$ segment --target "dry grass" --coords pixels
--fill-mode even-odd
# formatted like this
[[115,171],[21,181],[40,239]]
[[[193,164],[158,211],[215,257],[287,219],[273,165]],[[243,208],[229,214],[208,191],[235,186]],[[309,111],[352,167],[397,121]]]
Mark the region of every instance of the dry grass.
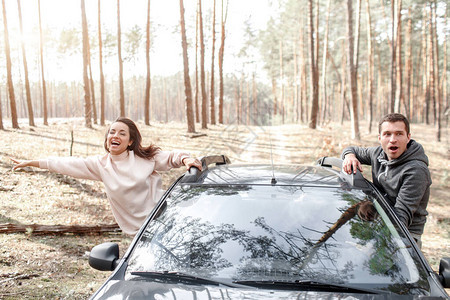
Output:
[[[105,153],[102,147],[105,128],[96,125],[94,129],[84,128],[79,120],[54,120],[49,127],[41,126],[30,128],[25,125],[19,130],[8,129],[0,132],[0,223],[79,224],[108,224],[114,221],[101,183],[75,179],[34,169],[13,172],[10,157],[21,159],[43,158],[49,156],[69,156],[71,133],[72,129],[74,135],[73,156],[85,156]],[[109,241],[118,242],[123,252],[132,240],[123,234],[92,236],[37,236],[29,234],[0,234],[0,299],[85,299],[99,287],[109,274],[91,269],[87,262],[88,252],[94,245]],[[332,124],[313,130],[301,125],[284,125],[269,127],[222,125],[212,126],[207,130],[200,130],[205,136],[192,138],[186,134],[184,123],[156,124],[150,127],[139,124],[145,145],[152,142],[165,149],[185,149],[198,156],[213,154],[227,154],[233,162],[261,162],[270,163],[271,143],[274,164],[289,163],[312,164],[320,156],[338,156],[345,146],[357,143],[350,139],[349,124]],[[429,157],[433,181],[428,220],[423,238],[423,252],[434,269],[438,268],[439,258],[450,255],[450,208],[448,200],[449,182],[449,143],[447,130],[443,134],[445,141],[435,143],[435,130],[432,126],[412,125],[413,138],[423,144]],[[367,134],[363,123],[361,127],[362,139],[358,144],[368,146],[377,144],[376,133]],[[167,185],[185,170],[179,169],[163,174],[163,185]]]

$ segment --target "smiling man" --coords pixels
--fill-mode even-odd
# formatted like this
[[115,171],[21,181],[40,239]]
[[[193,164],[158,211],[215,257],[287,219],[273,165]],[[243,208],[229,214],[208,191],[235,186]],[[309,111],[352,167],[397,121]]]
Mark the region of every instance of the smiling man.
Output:
[[417,243],[421,248],[421,235],[423,234],[427,213],[426,209],[430,194],[431,177],[428,167],[428,159],[422,146],[411,138],[409,122],[403,114],[394,113],[384,116],[379,123],[379,138],[380,146],[374,147],[348,147],[342,152],[343,164],[343,171],[349,174],[357,169],[362,172],[361,164],[372,165],[372,179],[375,186],[381,191],[394,209],[398,217],[406,226]]

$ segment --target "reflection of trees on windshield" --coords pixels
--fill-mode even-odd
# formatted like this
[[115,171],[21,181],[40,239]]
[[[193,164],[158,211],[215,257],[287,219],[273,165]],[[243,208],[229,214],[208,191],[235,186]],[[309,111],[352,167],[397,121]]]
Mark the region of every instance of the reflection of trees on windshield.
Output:
[[[233,190],[228,187],[214,188],[214,193],[209,194],[204,188],[190,186],[169,200],[166,210],[151,223],[133,254],[133,258],[130,263],[130,270],[143,270],[179,271],[201,276],[217,276],[221,270],[231,269],[233,279],[239,280],[278,279],[290,280],[299,279],[314,279],[323,281],[341,283],[351,280],[357,270],[368,269],[371,275],[391,278],[392,282],[403,283],[408,280],[401,275],[409,273],[401,270],[398,263],[402,256],[389,230],[377,213],[371,201],[362,201],[349,194],[339,195],[348,205],[339,208],[340,214],[335,220],[321,220],[327,224],[327,230],[312,228],[292,228],[287,231],[278,230],[278,224],[269,224],[263,216],[253,219],[253,225],[258,231],[236,229],[234,224],[214,224],[192,216],[181,216],[184,208],[182,201],[196,202],[200,196],[234,195],[239,193],[240,189]],[[367,257],[366,262],[355,261],[346,249],[353,245],[345,243],[342,239],[336,239],[335,234],[345,225],[357,246],[350,250],[355,251],[359,247],[365,248]],[[231,251],[234,257],[224,252]]]
[[[197,271],[203,275],[213,276],[222,269],[233,265],[222,256],[223,251],[221,246],[231,240],[239,239],[244,233],[235,229],[232,224],[215,225],[191,216],[180,217],[180,210],[190,202],[192,206],[203,194],[214,196],[221,195],[226,196],[235,195],[244,188],[249,189],[248,185],[235,190],[228,187],[214,187],[211,191],[200,186],[181,186],[180,190],[175,191],[164,206],[158,211],[157,215],[142,237],[134,254],[134,258],[130,264],[135,270],[188,270],[192,273]],[[149,257],[154,258],[149,261]]]
[[[231,263],[222,257],[222,250],[221,245],[225,243],[231,239],[235,239],[244,233],[234,229],[234,225],[224,224],[217,226],[209,223],[201,222],[200,218],[185,217],[181,219],[167,216],[159,219],[157,224],[148,228],[140,242],[139,248],[147,249],[151,249],[151,255],[155,258],[152,262],[153,264],[149,269],[162,270],[189,270],[190,272],[198,270],[203,275],[214,276],[218,270],[231,266]],[[136,262],[148,260],[148,257],[144,258],[136,258]],[[146,252],[142,255],[149,256]]]
[[[358,202],[344,209],[340,209],[341,214],[337,221],[333,223],[329,222],[330,226],[318,239],[305,238],[305,230],[314,232],[314,228],[303,228],[293,232],[281,232],[272,227],[261,217],[254,221],[255,226],[262,228],[267,234],[256,236],[246,236],[239,241],[244,247],[245,251],[250,254],[241,259],[242,264],[238,271],[239,277],[245,277],[260,276],[266,274],[272,274],[272,276],[280,276],[282,272],[277,270],[284,270],[287,276],[297,275],[302,278],[326,280],[332,282],[346,281],[350,279],[355,268],[360,268],[364,266],[357,266],[351,257],[342,257],[342,241],[336,242],[332,237],[341,227],[348,223],[351,235],[359,245],[363,246],[371,243],[368,259],[364,265],[372,275],[390,277],[393,282],[407,282],[398,263],[402,261],[397,244],[392,238],[390,231],[378,215],[372,202],[366,201]],[[280,266],[279,262],[289,262],[284,264]],[[254,262],[262,262],[259,266]],[[343,263],[342,259],[349,259]],[[354,197],[351,202],[355,202]]]
[[[336,260],[340,259],[341,253],[333,243],[326,243],[333,235],[334,233],[356,215],[360,202],[359,202],[341,211],[343,212],[336,222],[331,225],[327,231],[322,233],[321,237],[316,240],[305,236],[301,231],[308,231],[321,233],[312,228],[300,228],[293,232],[283,232],[279,231],[267,224],[263,216],[254,221],[255,226],[262,228],[267,234],[256,237],[252,237],[246,236],[241,242],[245,249],[250,255],[242,259],[244,265],[240,268],[238,272],[240,276],[254,276],[258,269],[265,271],[259,273],[269,272],[280,275],[280,273],[277,269],[277,262],[290,262],[283,267],[289,272],[284,276],[289,276],[296,275],[302,278],[314,279],[312,278],[334,282],[349,279],[351,272],[354,268],[352,261],[347,262],[343,268],[337,266]],[[254,263],[254,259],[262,259],[263,265],[255,268]],[[249,267],[254,270],[249,272]],[[318,269],[317,265],[322,265]]]
[[223,197],[236,195],[242,191],[247,191],[252,188],[249,186],[238,186],[234,185],[232,189],[227,185],[216,185],[212,188],[205,188],[204,186],[186,185],[185,186],[181,185],[180,189],[173,193],[169,201],[170,201],[171,205],[176,205],[183,202],[189,201],[197,201],[202,194],[218,197],[224,196]]
[[[349,273],[353,267],[349,263],[344,269],[335,267],[329,267],[340,255],[338,251],[334,250],[335,246],[326,244],[321,247],[316,247],[317,241],[305,237],[300,228],[295,232],[285,232],[279,231],[267,224],[264,218],[260,217],[254,221],[255,226],[259,227],[266,231],[266,234],[257,236],[246,236],[239,241],[249,255],[241,258],[242,263],[237,272],[238,277],[242,280],[268,276],[273,278],[282,277],[293,279],[297,278],[318,279],[331,282],[345,280],[346,276],[345,273]],[[312,267],[312,265],[321,264],[321,260],[323,263],[320,268]],[[259,265],[254,262],[260,262]]]
[[[407,249],[401,249],[399,244],[392,235],[388,227],[378,214],[372,201],[367,200],[360,203],[357,212],[359,219],[355,218],[350,221],[350,234],[357,239],[359,245],[364,246],[370,245],[372,250],[368,260],[366,261],[365,266],[370,272],[370,274],[381,276],[390,277],[391,281],[397,283],[390,286],[390,291],[400,294],[407,292],[411,292],[412,287],[404,284],[411,280],[410,270],[402,252],[407,256],[409,256]],[[420,280],[416,284],[422,285],[426,284],[423,280],[427,275],[420,276]],[[418,270],[420,273],[424,270]]]
[[[367,261],[365,266],[370,270],[371,274],[376,275],[389,276],[394,280],[394,276],[402,275],[397,263],[400,260],[398,250],[398,246],[392,237],[388,228],[379,216],[372,201],[366,199],[363,201],[355,203],[355,198],[349,194],[343,194],[342,199],[353,205],[344,211],[338,221],[330,227],[331,231],[335,232],[334,227],[343,225],[343,223],[349,222],[350,228],[350,233],[360,246],[369,246],[374,250],[370,252],[370,257]],[[329,233],[323,235],[328,237]],[[358,218],[354,218],[357,214]]]

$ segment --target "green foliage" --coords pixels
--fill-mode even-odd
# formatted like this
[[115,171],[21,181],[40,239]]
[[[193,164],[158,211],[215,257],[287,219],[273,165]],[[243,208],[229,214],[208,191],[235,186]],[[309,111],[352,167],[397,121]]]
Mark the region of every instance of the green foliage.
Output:
[[129,31],[125,33],[125,43],[124,43],[126,54],[124,58],[125,61],[135,61],[140,51],[139,52],[141,45],[145,42],[141,28],[136,25],[135,24]]
[[107,30],[104,32],[104,36],[102,41],[103,43],[103,55],[106,57],[111,57],[115,55],[117,55],[117,36],[113,33]]
[[60,34],[59,37],[58,52],[69,56],[76,54],[81,53],[82,48],[81,41],[81,33],[80,29],[74,28],[70,29],[63,29]]

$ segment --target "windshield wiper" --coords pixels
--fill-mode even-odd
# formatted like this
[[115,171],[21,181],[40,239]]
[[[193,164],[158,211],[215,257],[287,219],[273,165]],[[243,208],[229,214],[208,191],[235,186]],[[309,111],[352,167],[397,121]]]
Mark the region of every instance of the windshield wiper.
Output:
[[318,281],[310,280],[280,281],[273,280],[244,280],[240,281],[233,281],[233,283],[250,286],[258,288],[275,289],[297,290],[310,291],[321,291],[334,292],[357,293],[376,294],[380,294],[391,293],[385,291],[379,290],[369,289],[352,286],[338,284],[328,283]]
[[171,283],[196,284],[217,285],[222,285],[230,287],[243,287],[238,284],[229,283],[225,283],[220,281],[204,278],[180,272],[175,271],[171,272],[167,271],[135,271],[130,273],[131,275],[143,277],[150,278],[166,283]]

